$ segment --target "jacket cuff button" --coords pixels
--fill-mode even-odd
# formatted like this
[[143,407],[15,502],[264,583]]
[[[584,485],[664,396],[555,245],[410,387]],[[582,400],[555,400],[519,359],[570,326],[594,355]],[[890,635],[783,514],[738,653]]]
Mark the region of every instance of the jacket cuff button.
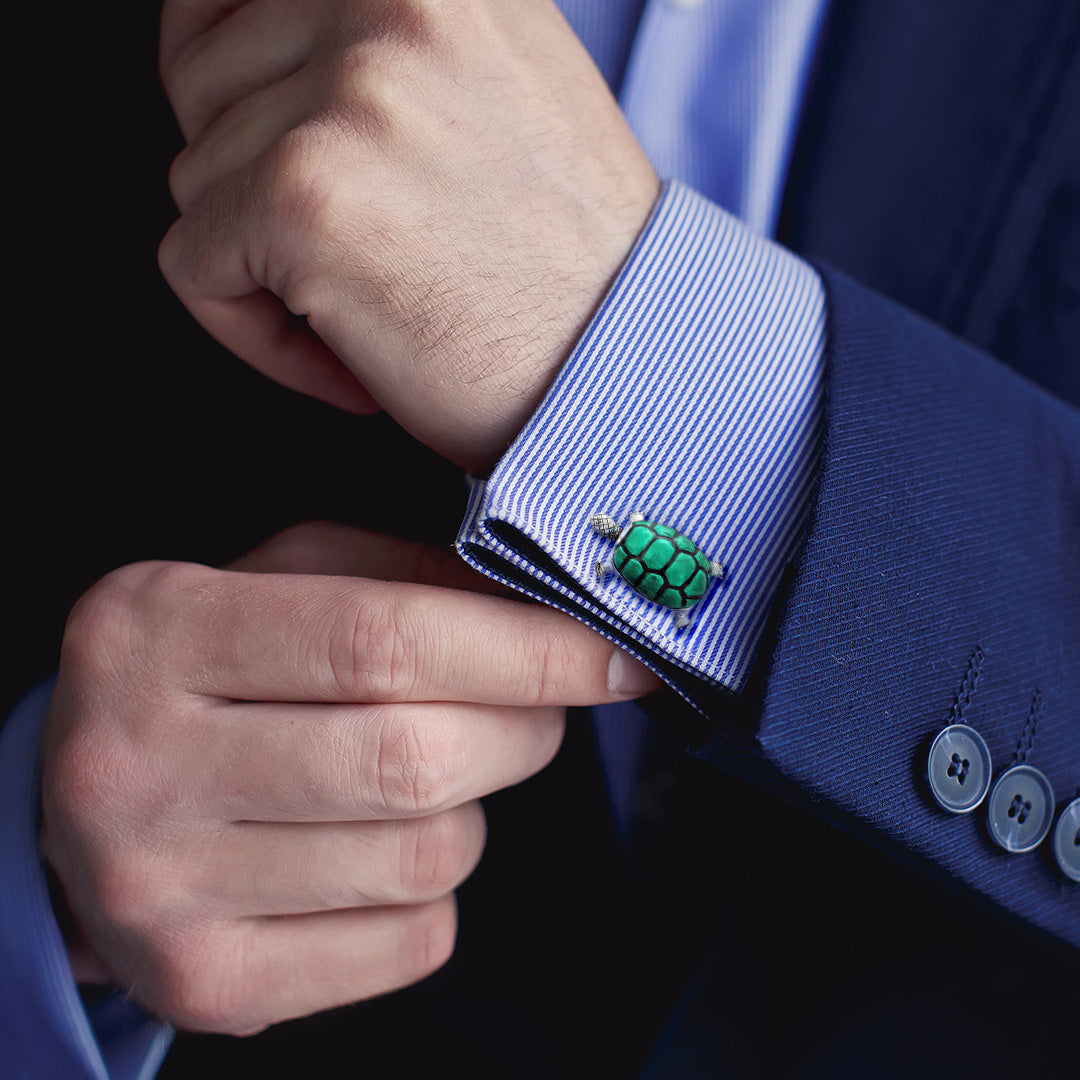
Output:
[[1008,769],[995,783],[988,802],[987,823],[990,834],[994,841],[1008,853],[1022,853],[1034,849],[1048,833],[1052,821],[1054,808],[1054,795],[1049,781],[1041,771],[1026,763]]
[[1058,866],[1066,876],[1073,881],[1080,882],[1080,796],[1067,805],[1059,817],[1055,830],[1054,843],[1054,853]]
[[981,735],[967,724],[952,724],[942,729],[934,740],[928,756],[927,773],[930,789],[935,800],[942,809],[957,814],[969,813],[981,803],[989,788],[992,771],[990,755],[986,744]]

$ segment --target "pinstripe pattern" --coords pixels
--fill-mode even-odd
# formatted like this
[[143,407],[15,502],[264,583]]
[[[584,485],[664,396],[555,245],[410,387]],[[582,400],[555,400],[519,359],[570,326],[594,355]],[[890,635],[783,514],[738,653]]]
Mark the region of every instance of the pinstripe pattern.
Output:
[[[641,645],[643,660],[655,654],[718,685],[738,691],[746,681],[771,601],[802,524],[817,457],[821,409],[824,303],[819,278],[806,264],[751,231],[712,203],[678,182],[667,185],[651,220],[608,296],[539,408],[486,483],[476,481],[458,547],[470,562],[469,544],[482,545],[545,584],[545,593],[573,597],[593,625],[617,627]],[[612,546],[588,528],[588,515],[601,510],[623,520],[637,509],[684,532],[726,567],[726,578],[696,606],[692,627],[676,632],[668,611],[638,596],[618,577],[597,584],[591,568]],[[508,524],[550,556],[573,582],[572,588],[533,565],[494,534],[491,521]]]

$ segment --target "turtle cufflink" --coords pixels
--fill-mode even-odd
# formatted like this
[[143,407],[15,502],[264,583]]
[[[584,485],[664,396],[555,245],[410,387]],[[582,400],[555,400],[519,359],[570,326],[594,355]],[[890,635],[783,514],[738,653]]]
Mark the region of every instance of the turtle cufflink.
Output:
[[599,534],[616,542],[610,560],[595,562],[595,576],[602,581],[608,573],[615,572],[639,594],[672,610],[674,625],[679,630],[690,623],[690,610],[704,595],[712,579],[721,580],[724,571],[720,563],[707,557],[692,540],[668,526],[648,521],[642,513],[632,513],[625,528],[609,515],[597,514],[588,519],[590,526]]

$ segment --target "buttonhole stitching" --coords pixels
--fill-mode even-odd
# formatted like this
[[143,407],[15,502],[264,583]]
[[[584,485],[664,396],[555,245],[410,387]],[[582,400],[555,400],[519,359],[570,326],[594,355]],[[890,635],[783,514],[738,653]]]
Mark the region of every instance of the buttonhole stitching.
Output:
[[980,675],[984,654],[980,645],[976,644],[970,657],[966,671],[950,709],[951,723],[961,723],[964,712],[975,692]]
[[1042,692],[1037,686],[1033,693],[1028,717],[1017,741],[1013,756],[1013,762],[1019,764],[1025,763],[1028,755],[1033,749],[1035,741],[1036,729],[1042,702]]

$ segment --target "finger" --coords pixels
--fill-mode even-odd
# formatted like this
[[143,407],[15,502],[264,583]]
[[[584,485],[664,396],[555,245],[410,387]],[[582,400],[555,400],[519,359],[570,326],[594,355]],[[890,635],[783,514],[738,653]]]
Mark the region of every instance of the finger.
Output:
[[185,798],[209,817],[219,821],[304,822],[402,820],[440,813],[517,783],[543,769],[556,754],[563,734],[563,710],[554,707],[529,709],[450,703],[430,703],[384,706],[259,705],[242,703],[219,706],[210,712],[199,739],[174,752],[169,768],[176,775],[197,778]]
[[162,246],[161,264],[163,273],[181,300],[203,328],[220,343],[251,366],[285,387],[358,415],[370,415],[379,411],[379,405],[352,373],[300,318],[293,316],[276,296],[260,288],[244,270],[248,292],[220,298],[181,292],[168,264],[167,243],[176,230],[174,225]]
[[627,660],[626,654],[591,629],[551,608],[432,586],[303,575],[239,574],[168,563],[159,584],[164,604],[178,606],[175,616],[164,617],[163,631],[186,655],[183,689],[196,693],[249,701],[354,702],[451,701],[507,705],[588,705],[636,697],[658,687],[660,682]]
[[521,599],[500,584],[475,570],[463,561],[452,546],[441,547],[394,537],[334,522],[309,522],[285,530],[228,565],[226,569],[245,572],[313,574],[360,577],[384,581],[399,581],[436,585]]
[[[200,22],[193,21],[185,27],[163,21],[161,66],[163,82],[185,139],[191,143],[220,113],[243,98],[283,80],[300,70],[310,54],[317,33],[311,5],[296,4],[290,0],[260,0],[246,4],[195,34]],[[188,17],[195,20],[195,12],[189,12]]]
[[169,229],[159,248],[159,265],[164,278],[190,313],[213,338],[251,366],[284,386],[358,415],[378,412],[378,403],[320,338],[252,273],[252,259],[265,263],[265,251],[251,250],[252,236],[261,234],[258,226],[247,221],[248,207],[232,185],[213,192],[214,210],[204,209],[196,218],[182,217]]
[[478,801],[437,814],[411,820],[295,824],[236,823],[205,857],[202,880],[192,882],[192,889],[233,916],[282,915],[357,907],[411,904],[434,900],[456,889],[474,870],[482,854],[485,837],[484,815]]
[[229,183],[239,183],[232,174],[239,174],[272,148],[290,130],[300,127],[308,118],[312,109],[308,87],[311,77],[305,68],[283,80],[257,90],[227,105],[189,144],[175,159],[169,171],[169,187],[174,200],[181,213],[189,213],[207,191]]
[[[143,1001],[155,1014],[187,1030],[237,1035],[254,1034],[269,1025],[382,994],[414,983],[440,968],[452,954],[456,932],[456,907],[452,895],[426,904],[346,910],[248,920],[202,936],[200,941],[183,940],[176,950],[181,953],[156,990],[144,994]],[[132,992],[140,996],[138,982]]]
[[250,0],[164,0],[160,22],[159,45],[159,62],[163,71],[174,64],[178,55],[195,40],[247,4]]
[[262,289],[245,296],[218,300],[208,300],[189,308],[203,327],[236,355],[281,385],[357,415],[371,415],[380,411],[380,406],[354,375],[302,320],[292,315],[277,297]]
[[252,939],[257,985],[273,988],[260,1004],[273,1010],[277,1017],[304,1015],[339,1004],[363,999],[411,984],[444,965],[452,953],[456,931],[456,904],[452,895],[427,904],[377,909],[354,909],[260,921]]

